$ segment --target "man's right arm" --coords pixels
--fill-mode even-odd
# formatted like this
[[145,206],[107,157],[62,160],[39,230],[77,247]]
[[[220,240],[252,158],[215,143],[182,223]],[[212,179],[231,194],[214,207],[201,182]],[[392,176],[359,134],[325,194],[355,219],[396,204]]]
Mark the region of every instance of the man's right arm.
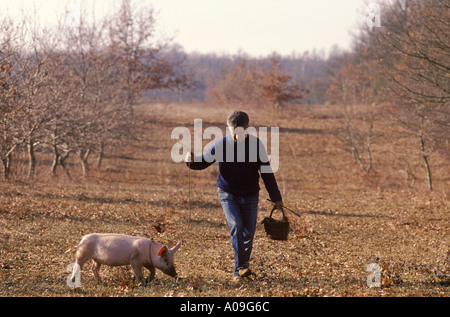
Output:
[[215,146],[213,145],[206,153],[200,156],[195,156],[194,152],[187,153],[185,157],[186,166],[191,169],[196,170],[201,170],[205,169],[211,165],[215,162],[215,160],[210,158],[214,157],[215,150]]

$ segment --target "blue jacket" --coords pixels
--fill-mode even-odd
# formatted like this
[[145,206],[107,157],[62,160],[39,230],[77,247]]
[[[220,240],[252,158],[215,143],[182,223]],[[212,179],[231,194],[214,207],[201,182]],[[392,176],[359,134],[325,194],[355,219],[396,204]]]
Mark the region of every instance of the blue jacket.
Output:
[[[244,196],[258,193],[260,189],[259,182],[259,175],[260,173],[271,200],[275,202],[281,201],[282,199],[275,177],[270,168],[270,164],[265,147],[261,141],[253,135],[248,134],[244,142],[239,143],[234,141],[232,136],[228,135],[216,141],[203,155],[195,157],[194,162],[185,164],[193,170],[204,170],[215,162],[219,162],[219,175],[217,181],[217,186],[223,190],[232,194]],[[261,166],[266,166],[270,172],[261,172]]]

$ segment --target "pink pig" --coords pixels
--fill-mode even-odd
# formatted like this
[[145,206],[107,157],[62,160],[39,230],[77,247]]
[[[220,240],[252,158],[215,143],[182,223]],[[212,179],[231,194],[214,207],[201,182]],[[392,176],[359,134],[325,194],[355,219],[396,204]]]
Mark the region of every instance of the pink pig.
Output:
[[93,260],[92,270],[97,281],[101,281],[98,271],[102,264],[110,266],[118,266],[131,265],[133,272],[138,283],[146,284],[142,272],[142,266],[146,267],[150,272],[149,281],[152,281],[155,275],[155,267],[159,269],[169,276],[176,277],[177,275],[174,265],[174,254],[182,244],[179,242],[171,249],[156,242],[152,239],[116,234],[104,234],[92,233],[84,236],[77,247],[76,260],[71,276],[72,282],[75,282],[75,276],[79,274],[84,263],[91,259]]

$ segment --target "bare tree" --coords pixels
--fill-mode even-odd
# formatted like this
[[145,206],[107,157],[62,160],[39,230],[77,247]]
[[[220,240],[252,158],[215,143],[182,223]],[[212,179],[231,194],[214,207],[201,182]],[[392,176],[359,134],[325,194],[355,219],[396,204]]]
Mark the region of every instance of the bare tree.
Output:
[[376,81],[377,75],[373,62],[365,60],[357,64],[352,63],[342,67],[339,73],[334,79],[327,92],[331,100],[336,103],[335,108],[337,112],[337,117],[342,118],[339,123],[338,132],[336,136],[342,141],[344,148],[352,154],[354,160],[361,168],[365,174],[369,174],[373,167],[373,158],[372,149],[374,141],[378,135],[374,130],[374,123],[377,119],[376,102],[376,97],[374,89],[374,85]]
[[238,62],[238,64],[233,67],[229,67],[222,78],[209,85],[208,91],[209,99],[222,104],[231,103],[251,104],[252,105],[262,102],[260,95],[260,85],[258,79],[259,68],[255,64],[250,64],[244,59]]
[[28,45],[25,47],[24,67],[20,88],[27,111],[27,115],[23,117],[21,126],[22,134],[27,136],[26,140],[29,163],[28,175],[29,179],[34,177],[36,162],[35,151],[35,147],[43,142],[44,125],[52,119],[54,109],[52,104],[48,103],[46,97],[48,81],[59,68],[65,59],[56,51],[60,43],[59,33],[45,28],[41,28],[31,21],[27,21],[30,40],[27,40]]
[[303,98],[303,97],[310,92],[296,84],[290,83],[292,76],[282,71],[279,61],[275,59],[271,59],[269,68],[264,70],[259,74],[261,85],[261,97],[274,105],[275,108],[281,109],[282,105],[285,103]]
[[279,62],[275,59],[271,59],[268,66],[260,65],[253,63],[248,63],[245,59],[241,59],[238,64],[233,67],[228,68],[224,76],[210,87],[208,93],[211,99],[221,103],[226,103],[237,102],[242,104],[261,105],[270,105],[276,108],[281,107],[283,103],[303,98],[309,91],[291,82],[291,76],[282,70]]
[[25,45],[24,38],[26,31],[24,22],[18,24],[9,19],[3,19],[1,27],[2,31],[0,35],[0,98],[1,108],[0,117],[1,121],[0,132],[0,154],[3,167],[3,173],[4,179],[8,179],[11,171],[12,155],[16,148],[25,142],[35,132],[36,124],[30,128],[25,124],[29,118],[32,112],[30,108],[30,104],[27,100],[27,95],[22,91],[23,83],[23,78],[28,75],[29,66],[28,59],[25,53]]
[[448,19],[450,8],[448,2],[437,0],[411,1],[396,1],[385,9],[383,15],[384,29],[369,33],[373,51],[383,67],[383,71],[390,80],[389,90],[394,104],[392,115],[404,128],[409,135],[416,140],[416,151],[421,158],[427,175],[428,190],[433,190],[432,171],[429,158],[437,149],[443,149],[450,140],[450,101],[449,78],[450,66],[448,34],[450,34],[450,26]]
[[151,7],[133,7],[130,0],[123,0],[120,9],[110,17],[108,22],[109,32],[109,42],[110,52],[115,55],[118,62],[115,67],[120,68],[120,90],[122,94],[121,98],[124,105],[131,106],[135,104],[141,92],[146,89],[157,87],[161,76],[158,54],[161,50],[163,45],[156,40],[155,35],[155,22],[154,12]]
[[69,156],[72,150],[69,146],[71,136],[76,134],[76,128],[79,123],[78,113],[74,113],[72,108],[73,102],[78,91],[75,88],[73,84],[73,77],[69,76],[70,72],[67,56],[63,51],[59,54],[55,54],[51,59],[60,65],[47,80],[45,87],[45,96],[48,107],[47,111],[51,112],[51,117],[44,126],[44,135],[42,139],[42,144],[46,146],[53,155],[53,160],[50,171],[52,176],[56,176],[56,169],[59,164],[68,178],[71,179],[71,175],[65,163]]

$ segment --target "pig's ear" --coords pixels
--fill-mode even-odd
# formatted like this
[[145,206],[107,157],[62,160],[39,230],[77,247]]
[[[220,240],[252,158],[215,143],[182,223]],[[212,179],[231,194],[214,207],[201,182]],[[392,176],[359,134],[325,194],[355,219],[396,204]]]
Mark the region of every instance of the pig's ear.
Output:
[[175,252],[179,249],[181,245],[181,241],[177,243],[171,250],[171,251]]
[[165,255],[168,251],[168,250],[166,246],[164,246],[159,250],[158,255],[159,257],[160,255],[160,257]]

